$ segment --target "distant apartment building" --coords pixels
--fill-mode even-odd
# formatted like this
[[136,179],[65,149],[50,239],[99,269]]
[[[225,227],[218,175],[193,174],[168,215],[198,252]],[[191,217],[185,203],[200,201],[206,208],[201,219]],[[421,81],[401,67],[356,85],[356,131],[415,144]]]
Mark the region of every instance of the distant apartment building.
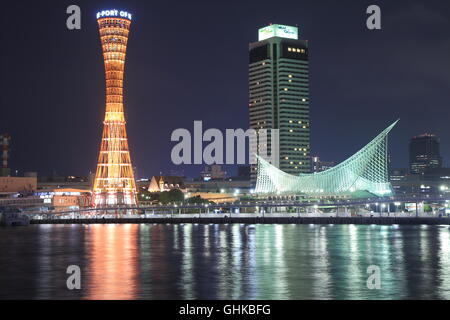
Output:
[[406,191],[405,186],[406,186],[405,181],[407,181],[408,177],[408,171],[407,169],[397,168],[393,168],[389,170],[389,179],[393,188],[395,194],[400,194],[405,191]]
[[37,177],[0,177],[0,193],[10,193],[12,192],[27,193],[35,191],[37,188]]
[[214,164],[216,165],[212,165],[206,166],[200,175],[203,181],[216,180],[222,180],[226,178],[226,172],[222,170],[222,169],[221,165]]
[[311,172],[320,172],[325,171],[335,166],[335,162],[331,161],[323,161],[317,156],[313,156],[315,157],[311,157]]
[[440,145],[439,140],[437,136],[433,134],[424,134],[412,138],[409,145],[409,151],[410,173],[413,174],[424,174],[427,170],[431,169],[442,168],[442,159],[440,153]]
[[391,182],[396,181],[405,181],[408,176],[408,170],[406,169],[398,168],[394,168],[389,170],[389,174],[390,180]]
[[450,168],[436,168],[434,169],[429,169],[422,174],[412,174],[408,173],[408,169],[390,169],[389,175],[391,184],[397,196],[406,195],[423,195],[438,196],[450,192]]
[[238,166],[238,173],[236,178],[234,179],[240,180],[249,181],[250,179],[251,166],[248,165]]
[[72,189],[79,189],[90,190],[92,185],[92,175],[84,177],[82,176],[75,176],[71,175],[67,176],[62,176],[54,174],[50,176],[38,176],[38,189],[65,189],[63,188]]
[[[299,38],[297,27],[275,24],[259,29],[259,41],[249,44],[249,108],[250,128],[257,130],[264,129],[279,129],[279,153],[273,164],[285,172],[296,175],[310,172],[310,128],[309,105],[309,55],[308,42]],[[272,154],[271,134],[269,135],[265,146],[258,140],[258,149],[266,148],[269,158]],[[256,178],[256,165],[252,165],[251,174],[253,182]]]

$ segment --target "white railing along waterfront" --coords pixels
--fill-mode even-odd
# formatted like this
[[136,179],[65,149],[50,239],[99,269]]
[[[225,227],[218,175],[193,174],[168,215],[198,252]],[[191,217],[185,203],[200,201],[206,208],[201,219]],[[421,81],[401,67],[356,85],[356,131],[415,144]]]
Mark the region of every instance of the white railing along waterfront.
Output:
[[344,212],[340,213],[282,213],[202,213],[186,214],[172,213],[161,213],[129,214],[111,214],[105,213],[89,214],[69,213],[60,214],[56,213],[32,214],[25,214],[32,220],[69,220],[73,219],[78,220],[111,219],[174,219],[178,218],[189,219],[212,219],[235,218],[317,218],[321,217],[325,218],[344,217],[351,217],[356,218],[360,217],[365,218],[376,218],[380,217],[387,218],[409,218],[413,217],[428,218],[438,218],[440,215],[429,213],[421,213],[417,216],[416,213],[395,212],[387,213],[361,213],[356,215],[352,215]]

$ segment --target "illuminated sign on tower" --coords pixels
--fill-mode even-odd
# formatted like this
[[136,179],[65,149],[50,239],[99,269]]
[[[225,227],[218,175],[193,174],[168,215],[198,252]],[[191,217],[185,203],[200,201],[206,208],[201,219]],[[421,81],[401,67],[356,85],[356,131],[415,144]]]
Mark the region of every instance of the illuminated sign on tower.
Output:
[[93,187],[93,203],[95,207],[108,206],[128,206],[137,204],[136,195],[136,187],[127,138],[123,102],[123,90],[124,68],[127,44],[131,21],[131,16],[128,12],[115,10],[105,10],[97,13],[97,17],[102,45],[106,79],[106,111],[104,121],[104,126],[97,169]]
[[289,26],[283,25],[273,24],[266,27],[259,29],[259,34],[258,41],[262,41],[273,37],[277,37],[298,40],[298,28],[296,27]]
[[120,11],[113,9],[111,10],[107,10],[99,11],[96,16],[97,16],[97,20],[98,19],[106,17],[119,17],[124,18],[130,20],[132,19],[132,15],[129,13],[125,11]]

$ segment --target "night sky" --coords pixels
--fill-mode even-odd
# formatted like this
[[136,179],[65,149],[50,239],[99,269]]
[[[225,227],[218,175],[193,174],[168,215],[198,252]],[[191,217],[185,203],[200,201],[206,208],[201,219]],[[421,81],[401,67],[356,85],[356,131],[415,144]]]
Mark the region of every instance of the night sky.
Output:
[[[105,108],[105,88],[103,60],[95,15],[97,11],[112,8],[129,11],[134,15],[128,47],[125,75],[125,107],[128,134],[133,164],[138,168],[138,177],[147,177],[178,168],[171,163],[170,152],[175,143],[170,142],[170,135],[175,128],[193,129],[193,120],[203,120],[204,128],[248,128],[248,42],[257,41],[257,29],[271,23],[298,25],[301,38],[310,41],[311,145],[314,154],[325,160],[341,161],[353,154],[396,119],[402,120],[390,135],[390,150],[393,167],[407,167],[409,138],[427,132],[439,134],[444,165],[450,165],[450,133],[449,126],[450,88],[450,1],[358,1],[354,0],[274,1],[78,1],[17,1],[1,4],[1,59],[0,132],[9,132],[12,138],[10,167],[22,171],[37,171],[41,174],[87,175],[89,171],[95,171]],[[373,3],[382,8],[382,31],[371,31],[366,28],[366,8]],[[66,27],[66,8],[72,4],[80,5],[82,12],[82,30],[69,31]],[[184,166],[185,173],[194,177],[199,171],[199,166]]]

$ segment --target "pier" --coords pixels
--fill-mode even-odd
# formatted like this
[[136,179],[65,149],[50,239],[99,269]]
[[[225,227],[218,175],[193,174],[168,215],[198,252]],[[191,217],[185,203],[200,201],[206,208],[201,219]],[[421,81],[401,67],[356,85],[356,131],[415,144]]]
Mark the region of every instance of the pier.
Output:
[[227,215],[217,215],[157,215],[151,216],[147,215],[133,216],[105,216],[101,217],[95,216],[90,217],[85,216],[74,218],[67,217],[63,218],[59,218],[55,217],[39,219],[30,219],[30,224],[318,224],[322,225],[339,224],[372,225],[450,225],[450,218],[446,217],[408,217],[402,216],[398,217],[394,216],[369,217],[315,216],[304,216],[292,214],[278,215],[273,216],[269,215],[264,216],[260,215],[239,214]]
[[[445,209],[450,205],[448,197],[428,198],[391,198],[344,200],[309,202],[300,202],[293,200],[246,202],[199,204],[188,204],[184,203],[163,205],[93,208],[87,208],[65,211],[29,212],[22,212],[28,217],[31,224],[121,224],[125,223],[184,224],[323,224],[358,224],[393,225],[450,225],[450,216]],[[415,210],[401,213],[398,209],[402,202],[415,203]],[[426,201],[440,204],[430,212],[425,212],[423,204]]]

